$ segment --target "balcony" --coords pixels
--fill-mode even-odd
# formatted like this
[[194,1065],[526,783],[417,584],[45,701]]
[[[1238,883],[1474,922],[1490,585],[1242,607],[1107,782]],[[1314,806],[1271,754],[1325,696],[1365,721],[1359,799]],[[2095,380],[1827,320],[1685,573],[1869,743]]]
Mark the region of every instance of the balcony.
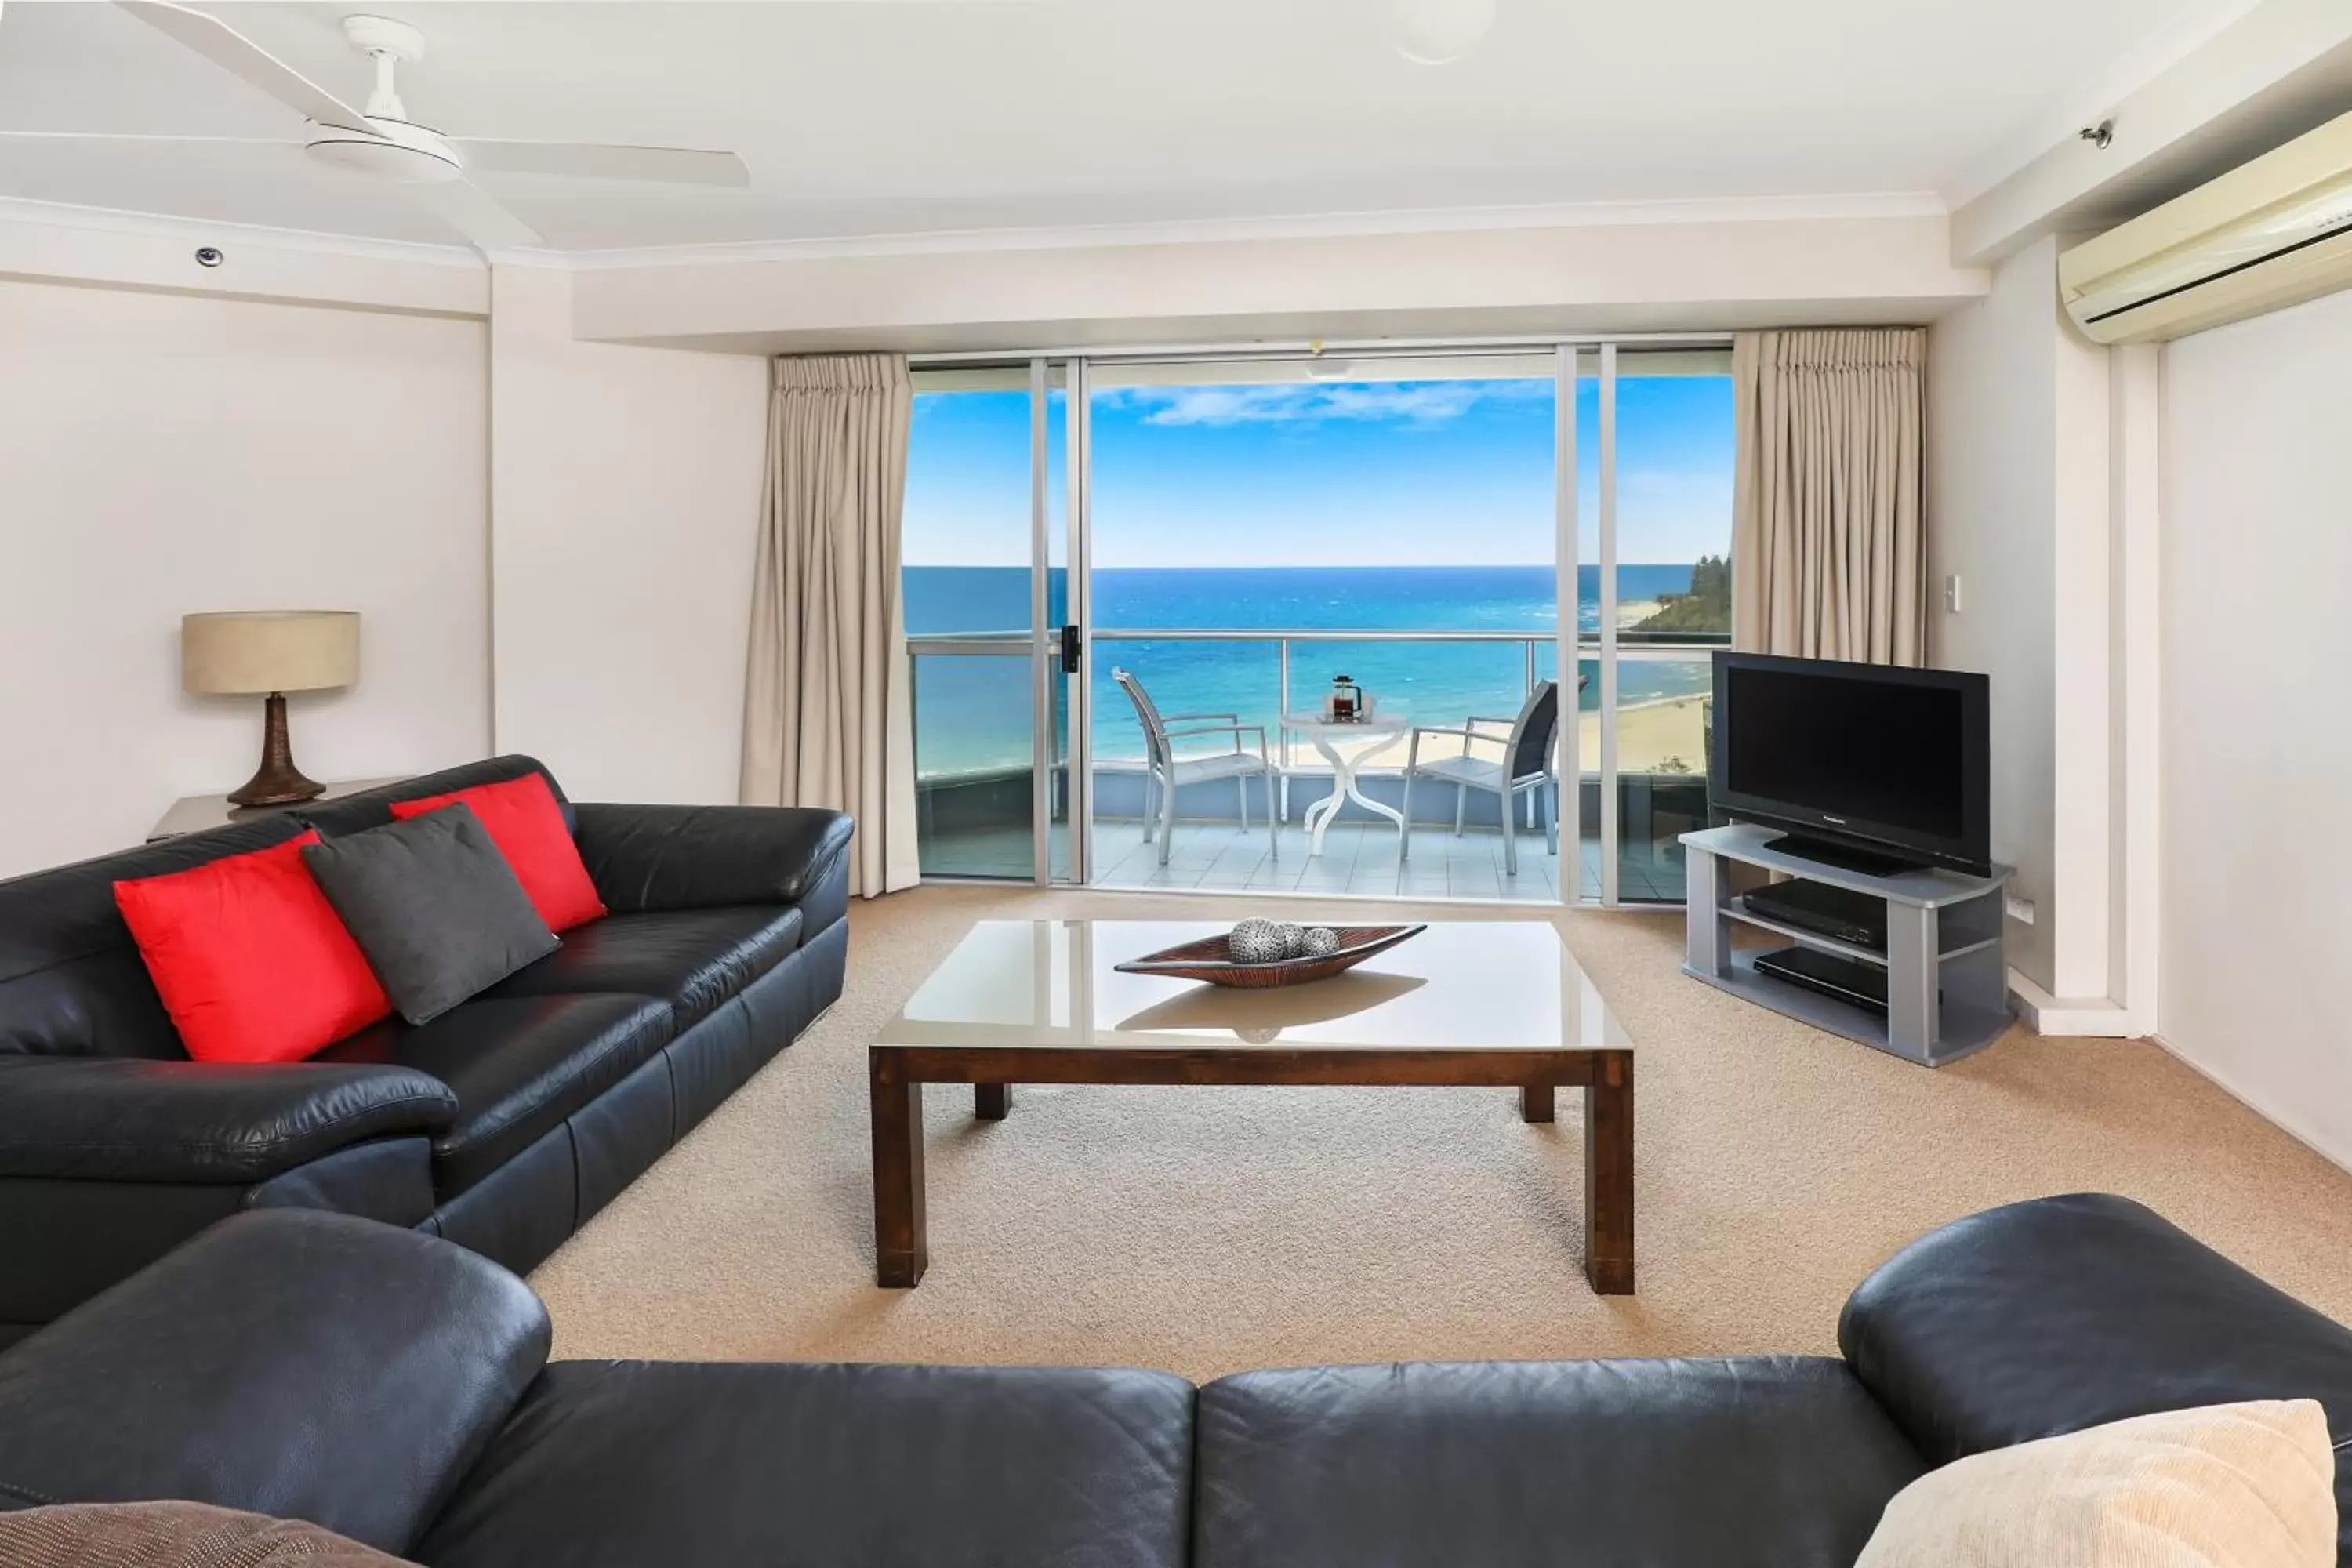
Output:
[[[1310,858],[1302,813],[1330,792],[1331,772],[1306,738],[1284,730],[1280,714],[1318,703],[1332,674],[1343,670],[1418,725],[1450,727],[1515,713],[1537,680],[1551,677],[1557,645],[1546,632],[1104,629],[1093,637],[1095,887],[1559,902],[1566,866],[1571,899],[1601,900],[1609,881],[1602,789],[1604,744],[1615,747],[1615,896],[1623,902],[1679,901],[1684,892],[1679,833],[1705,825],[1709,654],[1726,639],[1709,633],[1619,634],[1617,710],[1604,716],[1597,639],[1588,635],[1579,662],[1588,683],[1578,703],[1580,842],[1548,855],[1533,802],[1521,800],[1518,875],[1505,873],[1497,801],[1474,791],[1459,805],[1450,786],[1423,780],[1414,790],[1412,858],[1400,864],[1396,828],[1349,802],[1333,821],[1321,856]],[[920,840],[926,875],[1033,879],[1038,865],[1034,824],[1041,796],[1052,818],[1045,844],[1055,877],[1068,875],[1072,798],[1066,682],[1055,678],[1054,763],[1040,793],[1033,762],[1030,641],[1024,633],[914,639],[912,643]],[[1165,712],[1234,712],[1244,725],[1261,725],[1280,770],[1278,845],[1268,847],[1262,784],[1221,781],[1182,789],[1167,866],[1145,837],[1145,743],[1129,702],[1110,679],[1113,667],[1135,672]],[[1402,806],[1404,740],[1380,749],[1360,775],[1365,795],[1393,808]],[[1219,749],[1208,736],[1178,742],[1180,756]],[[1499,757],[1503,729],[1477,748]]]

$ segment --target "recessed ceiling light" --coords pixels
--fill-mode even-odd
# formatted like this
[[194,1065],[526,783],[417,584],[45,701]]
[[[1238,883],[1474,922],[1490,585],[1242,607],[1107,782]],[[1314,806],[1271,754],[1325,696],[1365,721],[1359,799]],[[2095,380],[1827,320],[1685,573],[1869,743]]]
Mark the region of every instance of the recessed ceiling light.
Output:
[[1496,0],[1386,0],[1386,31],[1391,46],[1410,61],[1425,65],[1441,65],[1458,60],[1473,51],[1491,28],[1496,14]]

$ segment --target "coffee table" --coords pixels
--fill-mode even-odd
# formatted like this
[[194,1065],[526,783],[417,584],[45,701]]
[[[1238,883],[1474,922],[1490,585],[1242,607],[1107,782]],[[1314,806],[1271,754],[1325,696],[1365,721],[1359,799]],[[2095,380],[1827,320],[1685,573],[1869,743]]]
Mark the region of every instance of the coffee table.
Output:
[[1584,1089],[1586,1275],[1597,1293],[1633,1292],[1633,1045],[1549,923],[1466,921],[1444,922],[1340,975],[1305,985],[1246,991],[1118,973],[1116,963],[1230,929],[1223,924],[1082,921],[981,921],[881,1032],[869,1052],[877,1278],[883,1288],[913,1288],[928,1268],[922,1104],[925,1083],[971,1083],[980,1121],[1003,1121],[1016,1083],[1151,1085],[1339,1085],[1516,1088],[1524,1121],[1552,1121],[1557,1087]]

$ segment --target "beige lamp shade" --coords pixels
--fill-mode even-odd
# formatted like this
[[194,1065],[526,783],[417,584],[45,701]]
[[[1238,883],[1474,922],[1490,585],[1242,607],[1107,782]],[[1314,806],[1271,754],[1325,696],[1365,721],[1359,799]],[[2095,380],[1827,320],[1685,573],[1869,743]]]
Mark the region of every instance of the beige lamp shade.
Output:
[[268,611],[194,614],[184,616],[182,633],[183,686],[187,693],[236,695],[280,693],[349,686],[357,679],[360,616],[351,611]]

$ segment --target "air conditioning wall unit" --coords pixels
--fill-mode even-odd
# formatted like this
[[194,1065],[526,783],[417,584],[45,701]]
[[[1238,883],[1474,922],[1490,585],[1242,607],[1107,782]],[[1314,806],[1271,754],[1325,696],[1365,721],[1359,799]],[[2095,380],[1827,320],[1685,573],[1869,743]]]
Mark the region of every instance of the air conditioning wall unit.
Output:
[[2058,269],[2062,302],[2086,336],[2104,343],[2164,341],[2307,300],[2352,284],[2352,114],[2347,114],[2173,201],[2061,254]]

